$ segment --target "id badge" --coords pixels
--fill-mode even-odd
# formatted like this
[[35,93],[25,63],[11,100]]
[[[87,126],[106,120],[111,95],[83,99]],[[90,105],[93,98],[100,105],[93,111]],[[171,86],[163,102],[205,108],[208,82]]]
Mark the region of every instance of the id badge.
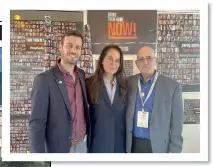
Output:
[[138,111],[138,113],[137,117],[138,115],[137,120],[137,126],[140,127],[144,128],[148,128],[148,124],[149,112],[143,111]]

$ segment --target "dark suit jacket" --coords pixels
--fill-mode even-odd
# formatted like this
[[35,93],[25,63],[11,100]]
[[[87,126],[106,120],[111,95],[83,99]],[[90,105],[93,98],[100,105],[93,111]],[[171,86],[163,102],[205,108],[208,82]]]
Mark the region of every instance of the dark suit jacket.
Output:
[[125,146],[126,138],[125,140],[126,130],[125,119],[126,109],[126,105],[123,104],[121,98],[119,94],[119,86],[117,85],[113,103],[112,105],[105,86],[105,84],[102,88],[99,98],[99,103],[97,104],[90,104],[90,108],[91,128],[91,144],[89,150],[90,153],[124,153],[126,150]]
[[[57,66],[47,71],[36,76],[34,80],[32,92],[31,96],[32,100],[32,107],[31,105],[32,113],[30,118],[29,127],[29,131],[30,151],[34,153],[68,153],[70,149],[71,138],[72,132],[72,118],[70,104],[67,91],[63,77]],[[84,71],[78,68],[78,76],[82,87],[84,100],[85,116],[87,124],[87,133],[89,134],[90,129],[89,108],[87,98],[87,94],[85,82],[85,76]],[[88,147],[89,145],[89,136],[88,138]]]

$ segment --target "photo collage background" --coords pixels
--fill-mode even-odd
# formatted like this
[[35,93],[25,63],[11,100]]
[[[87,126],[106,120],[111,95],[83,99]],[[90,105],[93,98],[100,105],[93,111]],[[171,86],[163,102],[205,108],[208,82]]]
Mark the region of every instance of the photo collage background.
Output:
[[[39,20],[32,21],[24,20],[16,21],[11,19],[11,48],[10,53],[11,63],[10,80],[11,84],[10,88],[11,94],[10,108],[11,120],[11,152],[29,152],[28,127],[28,121],[31,110],[31,105],[30,96],[34,77],[38,74],[46,70],[55,65],[57,56],[60,56],[58,50],[58,45],[61,38],[61,34],[67,30],[75,29],[79,29],[83,30],[83,23],[67,22],[53,21],[48,25],[48,18],[44,18],[44,20],[37,21]],[[157,55],[159,60],[158,69],[159,73],[170,77],[176,80],[183,85],[183,87],[187,92],[187,89],[199,92],[194,86],[199,86],[200,80],[200,58],[194,57],[181,58],[179,55],[179,42],[184,41],[191,41],[200,42],[200,21],[199,14],[158,14],[158,28],[157,51]],[[88,25],[84,27],[84,38],[85,40],[82,59],[78,64],[80,68],[84,69],[88,77],[93,71],[93,61],[91,43],[90,27]],[[185,123],[199,123],[199,101],[191,99],[191,102],[185,101]],[[135,74],[135,60],[130,59],[126,60],[124,54],[124,66],[127,77]],[[191,105],[198,106],[198,107],[194,107],[197,112],[192,112]],[[97,66],[97,59],[94,64]],[[192,117],[197,118],[192,120]],[[35,41],[33,43],[28,41]],[[29,47],[33,44],[33,47]]]

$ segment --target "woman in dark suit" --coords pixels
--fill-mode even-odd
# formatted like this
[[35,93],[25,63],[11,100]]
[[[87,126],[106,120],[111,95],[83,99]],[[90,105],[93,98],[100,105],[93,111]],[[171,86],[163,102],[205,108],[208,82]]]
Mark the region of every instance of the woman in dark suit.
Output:
[[89,151],[91,153],[125,153],[126,141],[125,129],[126,129],[125,119],[126,107],[126,86],[124,77],[123,58],[123,54],[121,49],[116,45],[108,45],[103,49],[99,58],[98,65],[94,74],[86,81],[87,85],[90,107],[91,129],[91,139]]

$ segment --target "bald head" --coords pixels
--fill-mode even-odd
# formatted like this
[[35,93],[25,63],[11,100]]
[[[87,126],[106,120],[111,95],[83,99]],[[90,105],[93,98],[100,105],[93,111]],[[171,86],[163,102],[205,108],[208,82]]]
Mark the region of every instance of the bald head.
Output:
[[157,64],[157,57],[155,57],[155,53],[153,49],[151,47],[145,46],[141,48],[140,48],[137,54],[137,57],[136,64],[143,77],[153,76],[152,75],[154,74]]
[[145,46],[141,48],[140,48],[137,54],[138,57],[144,56],[142,57],[147,56],[155,56],[155,52],[154,51],[151,47]]

